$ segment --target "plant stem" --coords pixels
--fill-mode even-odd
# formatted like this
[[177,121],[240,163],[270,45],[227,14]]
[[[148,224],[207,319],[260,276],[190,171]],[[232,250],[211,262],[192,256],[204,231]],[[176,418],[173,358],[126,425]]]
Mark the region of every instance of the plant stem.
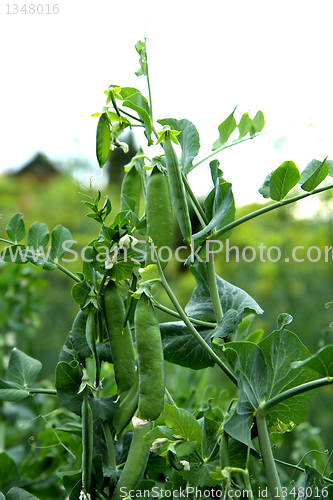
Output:
[[33,388],[29,388],[27,389],[30,395],[31,394],[38,394],[53,395],[57,396],[57,391],[55,390],[49,389]]
[[[275,462],[288,467],[303,472],[305,472],[305,469],[297,465],[291,464],[287,462],[282,461],[275,458]],[[329,483],[332,484],[333,484],[333,479],[328,478],[324,476],[323,477],[324,481]]]
[[193,207],[200,222],[203,227],[204,227],[208,224],[208,220],[206,215],[197,198],[194,194],[191,188],[187,178],[183,171],[182,172],[182,178],[184,185],[192,203]]
[[212,240],[220,238],[223,234],[236,227],[250,220],[275,209],[295,202],[307,197],[333,188],[333,184],[316,189],[311,192],[307,192],[288,199],[286,199],[268,206],[262,208],[244,216],[229,224],[228,224],[208,237],[208,240]]
[[113,438],[110,429],[109,424],[106,422],[101,420],[102,425],[106,443],[107,444],[108,464],[112,469],[116,470],[116,462],[114,444]]
[[11,241],[1,238],[0,237],[0,241],[5,242],[3,243],[7,243],[11,245],[15,245],[15,243]]
[[206,263],[207,269],[207,275],[209,288],[212,302],[215,316],[217,323],[221,323],[223,316],[223,312],[218,291],[216,277],[215,273],[214,258],[214,254],[210,254],[208,262]]
[[255,136],[244,138],[242,139],[234,142],[228,145],[224,145],[214,151],[201,160],[194,164],[192,170],[210,158],[214,156],[225,149],[235,146],[243,142],[254,139],[254,138],[271,133],[269,132],[264,132],[264,133],[253,135]]
[[[147,50],[146,51],[146,62],[147,74],[146,76],[148,89],[149,101],[149,106],[151,122],[153,122],[153,114],[152,99],[151,88],[150,84],[149,71],[148,61]],[[145,36],[145,50],[146,48],[146,40],[147,40]]]
[[276,467],[272,450],[264,414],[262,411],[258,411],[256,415],[256,419],[260,448],[261,452],[266,475],[271,495],[273,499],[278,498],[283,498],[282,488]]
[[[172,316],[177,318],[182,319],[180,315],[178,313],[154,300],[153,303],[155,307],[168,314]],[[189,321],[191,321],[191,323],[196,324],[199,326],[207,327],[208,328],[215,329],[217,325],[217,323],[213,323],[200,320],[193,318],[188,316]]]
[[333,383],[333,378],[329,377],[323,378],[308,382],[295,387],[281,393],[266,402],[261,404],[260,408],[263,412],[267,413],[271,408],[280,403],[292,397],[303,393],[323,386],[328,385]]
[[223,362],[218,356],[215,352],[205,341],[197,331],[192,324],[176,298],[165,277],[159,260],[157,255],[155,251],[156,264],[159,271],[160,277],[160,281],[165,290],[178,313],[190,331],[191,333],[211,357],[216,364],[217,364],[237,387],[237,379],[231,371]]
[[166,387],[165,389],[165,393],[169,400],[171,405],[176,406],[177,406],[170,393]]
[[78,277],[58,263],[57,264],[57,268],[66,274],[74,280],[74,281],[79,282],[81,281],[79,277]]
[[142,125],[143,121],[143,120],[140,119],[125,111],[121,108],[119,108],[119,112],[120,110],[123,114],[128,116],[135,120],[139,121]]

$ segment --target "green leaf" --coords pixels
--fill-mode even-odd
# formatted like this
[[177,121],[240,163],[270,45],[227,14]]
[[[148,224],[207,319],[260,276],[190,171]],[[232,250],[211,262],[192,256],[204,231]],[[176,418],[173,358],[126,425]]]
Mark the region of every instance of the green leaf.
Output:
[[[300,367],[296,370],[291,368],[293,361],[307,359],[310,353],[295,334],[285,329],[283,330],[276,330],[258,344],[264,354],[267,365],[267,382],[268,386],[267,390],[266,401],[289,389],[310,381],[316,378],[312,370],[307,367]],[[309,391],[293,397],[273,407],[268,413],[266,419],[269,429],[273,432],[284,432],[290,430],[297,425],[305,420],[308,410],[316,395],[316,391]]]
[[254,128],[255,133],[259,133],[264,127],[265,125],[265,121],[264,116],[261,110],[259,110],[256,114],[252,122],[253,130]]
[[66,247],[68,249],[72,246],[73,242],[72,236],[69,230],[61,225],[58,225],[53,229],[52,234],[52,239],[50,257],[53,260],[59,260],[63,256],[66,251]]
[[175,130],[180,131],[180,134],[177,138],[180,144],[182,152],[180,160],[180,164],[183,170],[186,176],[193,168],[192,160],[197,156],[200,148],[200,140],[198,132],[195,126],[190,120],[184,119],[179,120],[172,118],[167,118],[157,121],[162,125],[168,125]]
[[216,467],[219,465],[219,461],[215,459],[215,461],[207,463],[190,463],[190,471],[183,471],[182,474],[185,479],[191,486],[202,487],[212,487],[220,485],[221,481],[220,479],[214,478],[210,475],[216,471]]
[[32,358],[16,348],[14,348],[11,352],[7,372],[7,376],[10,381],[15,383],[19,385],[24,388],[27,388],[29,383],[35,378],[42,368],[42,364],[37,360]]
[[136,50],[140,56],[139,63],[140,61],[140,69],[134,73],[138,76],[144,75],[144,76],[148,77],[147,52],[146,54],[146,42],[140,41],[138,41],[135,45]]
[[329,173],[329,166],[325,158],[325,160],[321,162],[317,160],[312,160],[306,167],[302,173],[300,180],[301,188],[306,191],[309,192],[313,191],[327,176]]
[[[322,499],[327,498],[327,494],[323,493],[323,490],[326,486],[326,493],[327,493],[327,489],[325,481],[322,475],[314,468],[308,465],[305,465],[304,479],[303,480],[302,486],[304,489],[302,493],[300,492],[297,497],[297,500],[306,499],[313,499],[318,498]],[[307,494],[311,492],[310,496]]]
[[[215,322],[215,317],[213,305],[211,300],[206,268],[205,264],[197,261],[190,269],[196,281],[196,287],[188,304],[185,309],[188,316],[205,321]],[[263,311],[253,298],[243,290],[229,283],[216,275],[217,286],[222,308],[224,314],[230,309],[235,309],[240,317],[245,313],[254,312],[261,315]]]
[[38,500],[38,498],[24,490],[20,488],[14,487],[15,488],[11,488],[7,495],[7,500]]
[[49,231],[47,225],[36,221],[31,225],[29,229],[27,241],[27,245],[31,247],[36,251],[38,251],[40,247],[44,248],[48,244],[49,238]]
[[223,177],[223,173],[221,169],[219,168],[220,164],[219,160],[215,159],[216,160],[212,160],[209,164],[210,168],[211,176],[214,186],[216,186],[218,180]]
[[300,179],[300,174],[298,169],[293,161],[287,161],[282,164],[274,171],[272,173],[270,179],[270,198],[277,201],[281,201],[296,184],[297,184]]
[[4,401],[8,401],[15,402],[20,401],[30,395],[28,391],[23,389],[17,384],[0,379],[0,400]]
[[0,500],[6,500],[3,494],[0,492]]
[[267,390],[267,365],[263,353],[256,343],[246,342],[234,342],[228,343],[224,350],[225,355],[237,378],[239,391],[239,396],[234,411],[223,427],[229,435],[247,445],[250,443],[250,432],[253,424],[255,411],[259,408],[260,403],[264,401]]
[[8,455],[4,452],[3,452],[1,453],[0,454],[0,486],[1,488],[5,485],[7,484],[13,479],[19,475],[18,472],[17,467],[13,459]]
[[292,368],[295,369],[305,366],[315,371],[321,375],[325,377],[333,377],[333,344],[327,345],[320,349],[312,356],[302,361],[297,361],[292,364]]
[[75,284],[72,288],[72,296],[74,300],[78,305],[83,306],[85,305],[88,295],[91,289],[91,288],[88,283],[85,280]]
[[287,313],[282,313],[278,316],[277,321],[277,330],[282,330],[284,329],[286,325],[290,324],[293,320],[293,316]]
[[203,439],[201,445],[201,455],[205,461],[210,456],[214,449],[219,436],[218,432],[220,427],[219,423],[214,420],[210,419],[206,417],[204,417],[197,421],[200,423]]
[[74,363],[69,364],[65,362],[61,362],[57,364],[56,371],[55,387],[57,391],[58,398],[61,404],[74,413],[81,416],[81,410],[83,398],[83,394],[78,394],[79,389],[81,384],[82,374],[80,369],[78,363]]
[[175,437],[181,436],[181,440],[182,439],[189,441],[194,441],[200,444],[203,438],[201,428],[199,423],[191,413],[185,410],[169,404],[165,402],[163,410],[163,415],[166,425],[171,428]]
[[236,121],[234,117],[234,114],[236,110],[237,106],[236,106],[233,111],[224,122],[221,123],[218,128],[219,132],[219,139],[215,142],[213,146],[213,150],[215,150],[219,148],[225,144],[234,130],[236,129],[237,125]]
[[214,229],[223,227],[225,220],[229,213],[230,209],[234,203],[234,200],[232,192],[230,183],[222,182],[225,192],[223,197],[223,201],[219,205],[214,203],[214,211],[217,210],[213,218],[205,228],[200,231],[192,236],[192,239],[195,240],[204,236]]
[[100,117],[98,122],[96,136],[96,153],[97,159],[101,169],[107,161],[110,151],[111,138],[110,125],[109,120],[106,113],[103,113]]
[[138,115],[143,122],[145,130],[145,134],[148,141],[148,147],[154,143],[151,138],[152,130],[152,125],[150,117],[150,112],[148,103],[147,99],[143,96],[139,90],[131,87],[123,87],[120,92],[123,99],[123,106],[128,107],[136,111]]
[[244,137],[250,132],[253,125],[253,124],[252,120],[247,112],[243,114],[240,121],[238,125],[239,133],[239,135],[238,140],[243,138]]
[[21,241],[25,236],[25,225],[23,219],[23,215],[20,213],[16,213],[10,220],[6,227],[6,232],[9,238],[15,243],[17,243]]
[[270,198],[270,181],[272,173],[272,172],[266,176],[263,184],[262,185],[259,189],[259,193],[265,198]]
[[[214,366],[214,362],[207,352],[198,342],[184,323],[180,321],[181,322],[172,322],[160,324],[160,328],[162,339],[164,359],[169,362],[190,368],[194,370],[199,370],[210,366]],[[211,340],[215,331],[212,329],[197,328],[198,333],[202,336],[205,341],[211,346]]]

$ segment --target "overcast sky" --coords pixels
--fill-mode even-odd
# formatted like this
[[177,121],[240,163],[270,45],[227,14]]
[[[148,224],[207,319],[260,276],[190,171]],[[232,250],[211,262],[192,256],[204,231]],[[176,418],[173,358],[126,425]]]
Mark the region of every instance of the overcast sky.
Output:
[[[147,95],[145,78],[137,78],[134,73],[139,66],[134,44],[146,34],[155,118],[187,118],[194,122],[200,134],[202,147],[199,158],[207,155],[218,136],[217,127],[238,104],[237,117],[248,110],[253,115],[261,108],[266,118],[266,130],[273,133],[227,150],[219,156],[227,180],[233,182],[237,204],[261,199],[257,191],[266,174],[286,160],[293,160],[301,171],[311,159],[333,158],[332,101],[332,45],[331,22],[333,11],[332,1],[224,1],[195,2],[182,0],[161,2],[99,0],[92,2],[77,0],[59,0],[59,14],[46,15],[46,1],[43,14],[6,14],[8,7],[2,2],[0,32],[2,52],[1,105],[1,170],[22,165],[39,150],[57,160],[75,155],[87,156],[95,166],[95,132],[97,121],[89,115],[101,109],[105,102],[103,91],[111,84],[136,87]],[[211,186],[207,162],[189,177],[194,189],[199,194],[206,193]],[[142,136],[137,139],[146,147]],[[12,13],[14,4],[8,3]],[[18,0],[19,8],[25,4]]]

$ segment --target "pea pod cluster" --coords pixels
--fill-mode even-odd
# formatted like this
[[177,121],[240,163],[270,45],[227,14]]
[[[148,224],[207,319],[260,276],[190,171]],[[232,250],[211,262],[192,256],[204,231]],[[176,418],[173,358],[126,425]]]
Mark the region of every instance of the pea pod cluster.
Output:
[[158,320],[156,316],[154,308],[149,298],[143,293],[138,302],[135,312],[135,327],[136,343],[138,355],[139,389],[138,418],[149,421],[158,419],[163,407],[165,386],[164,367],[164,362],[160,330]]
[[125,309],[123,300],[113,281],[110,281],[106,287],[104,295],[105,317],[112,353],[115,377],[119,394],[130,389],[134,385],[135,379],[135,357],[133,343],[131,333],[128,323],[124,329],[125,315]]
[[179,225],[182,235],[186,243],[191,244],[191,237],[192,231],[191,224],[186,196],[185,188],[182,180],[182,176],[177,156],[172,145],[169,132],[165,134],[164,147],[166,164],[170,185],[172,200]]
[[[163,247],[171,248],[173,236],[173,212],[169,182],[167,176],[156,167],[154,167],[151,174],[148,182],[146,203],[147,225],[147,237],[151,238],[158,251]],[[152,263],[151,248],[148,242],[147,249],[147,265]],[[164,268],[167,262],[162,262],[162,266]]]

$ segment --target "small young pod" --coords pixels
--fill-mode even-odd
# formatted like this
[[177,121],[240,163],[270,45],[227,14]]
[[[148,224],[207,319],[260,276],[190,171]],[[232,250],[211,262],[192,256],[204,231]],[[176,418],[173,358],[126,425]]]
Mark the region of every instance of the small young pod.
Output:
[[112,351],[114,371],[119,394],[130,389],[133,385],[135,381],[135,356],[131,333],[128,323],[124,329],[125,313],[125,309],[123,300],[118,290],[113,282],[109,282],[105,289],[104,298],[105,318]]
[[135,312],[135,331],[138,356],[139,382],[139,393],[138,416],[141,419],[150,421],[158,418],[162,410],[164,401],[165,382],[164,373],[164,361],[159,323],[156,316],[154,308],[149,298],[143,293],[138,302]]

